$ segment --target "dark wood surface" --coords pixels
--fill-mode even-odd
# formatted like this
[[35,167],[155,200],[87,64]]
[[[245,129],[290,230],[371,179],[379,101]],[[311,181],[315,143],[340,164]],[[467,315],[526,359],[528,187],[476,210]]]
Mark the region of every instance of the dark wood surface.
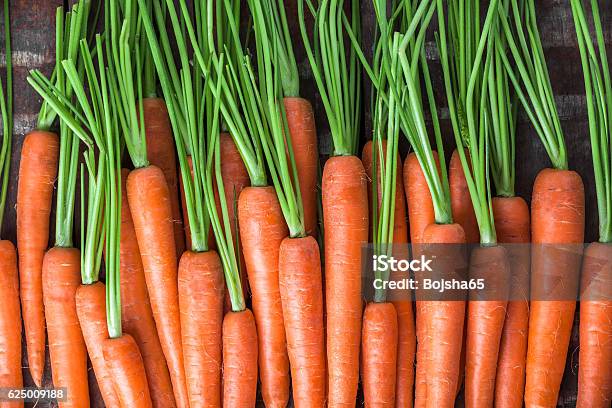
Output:
[[[538,19],[553,85],[567,143],[570,167],[580,173],[584,181],[586,193],[586,242],[597,240],[597,215],[582,75],[571,12],[568,0],[537,0]],[[15,207],[19,158],[24,135],[35,126],[40,100],[25,81],[28,71],[34,67],[50,73],[54,63],[54,28],[55,8],[65,3],[60,0],[11,0],[11,25],[13,38],[15,83],[15,121],[12,164],[6,212],[2,230],[2,238],[16,242]],[[550,164],[540,142],[524,116],[520,120],[517,137],[517,193],[529,201],[533,182],[538,171]],[[331,150],[331,143],[323,109],[312,80],[308,62],[302,49],[297,22],[296,0],[286,0],[302,80],[301,94],[312,101],[315,108],[320,142],[321,157],[325,159]],[[567,365],[559,400],[559,407],[574,407],[576,398],[578,359],[577,316],[568,353]],[[599,0],[609,55],[612,55],[612,0]],[[370,1],[364,0],[362,4],[362,23],[364,30],[364,44],[371,44],[374,21]],[[432,73],[438,95],[442,101],[441,75],[433,42],[427,44],[432,65]],[[447,117],[447,111],[442,107],[443,128],[448,145],[447,152],[451,151],[454,145]],[[93,407],[103,407],[97,388],[93,386],[91,393]],[[32,385],[24,353],[23,363],[26,386]],[[44,380],[45,386],[52,386],[48,360]],[[39,403],[26,405],[44,408],[55,405]],[[368,130],[363,130],[363,141],[368,138]],[[405,153],[408,147],[404,143],[401,150]],[[91,372],[91,384],[96,383]],[[364,118],[368,117],[364,107]],[[368,128],[366,118],[364,128]]]

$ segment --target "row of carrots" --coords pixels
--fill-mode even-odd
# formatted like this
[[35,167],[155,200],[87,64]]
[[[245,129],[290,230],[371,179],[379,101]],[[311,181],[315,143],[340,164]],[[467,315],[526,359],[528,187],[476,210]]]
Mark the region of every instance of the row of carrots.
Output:
[[[355,406],[360,383],[366,407],[452,407],[464,384],[466,407],[555,407],[565,366],[576,301],[392,301],[382,289],[363,307],[361,247],[371,241],[377,253],[389,253],[392,244],[481,244],[468,255],[455,248],[454,264],[467,263],[471,277],[512,276],[509,299],[526,298],[530,270],[535,282],[579,279],[593,292],[608,293],[612,276],[611,155],[612,89],[597,1],[570,0],[583,64],[600,222],[600,241],[587,247],[582,265],[544,247],[502,247],[497,243],[580,244],[584,239],[584,188],[580,176],[568,168],[566,149],[537,28],[535,0],[490,0],[482,17],[478,0],[373,0],[377,27],[372,59],[361,46],[360,1],[296,1],[300,33],[325,116],[316,119],[310,102],[300,96],[299,71],[283,0],[246,0],[249,26],[245,31],[240,1],[105,0],[97,9],[89,0],[80,0],[68,11],[59,8],[56,17],[56,68],[50,77],[33,70],[27,80],[43,99],[37,127],[25,137],[21,153],[17,205],[17,251],[8,240],[0,245],[0,346],[0,387],[22,387],[21,324],[23,320],[29,371],[37,387],[42,385],[47,337],[54,387],[68,390],[61,407],[89,407],[88,357],[106,407],[254,407],[259,389],[265,406],[286,407],[291,399],[296,407]],[[577,407],[609,407],[612,399],[612,334],[610,301],[583,301],[580,308],[580,363]],[[534,183],[531,206],[514,194],[516,120],[521,106],[547,150],[553,168],[542,170]],[[447,166],[425,48],[425,36],[434,24],[455,148]],[[3,95],[2,208],[6,191],[12,123],[10,37],[6,31],[7,93]],[[362,72],[372,85],[372,138],[358,155],[362,117]],[[329,124],[333,153],[320,172],[316,121]],[[80,250],[73,238],[74,208],[80,176]],[[53,192],[57,190],[55,242],[48,248]],[[403,134],[413,151],[402,162],[397,147]],[[9,0],[4,0],[5,26],[9,28]],[[22,405],[0,400],[1,408]],[[103,33],[95,32],[102,17]]]

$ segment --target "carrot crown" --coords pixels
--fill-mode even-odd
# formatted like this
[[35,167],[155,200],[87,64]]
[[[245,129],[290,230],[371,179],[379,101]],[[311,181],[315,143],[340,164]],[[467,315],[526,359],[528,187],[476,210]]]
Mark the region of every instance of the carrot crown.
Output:
[[[565,142],[555,101],[538,30],[535,9],[535,4],[533,0],[512,0],[508,13],[503,7],[498,7],[500,20],[510,53],[513,57],[518,75],[514,74],[511,64],[505,53],[501,54],[503,62],[520,101],[544,146],[553,166],[558,169],[567,169],[568,167]],[[513,34],[509,20],[511,16],[515,30]]]
[[13,92],[12,81],[13,77],[12,68],[12,54],[10,30],[9,0],[4,0],[4,31],[5,53],[6,75],[6,93],[0,77],[0,109],[2,117],[3,130],[2,133],[2,145],[0,149],[0,178],[1,182],[0,193],[0,233],[2,225],[7,193],[10,164],[13,124]]
[[572,0],[571,3],[583,69],[589,124],[589,129],[592,151],[599,218],[599,241],[605,243],[612,242],[612,161],[611,151],[612,131],[612,84],[606,50],[598,4],[596,0],[591,0],[591,9],[595,39],[595,44],[591,36],[588,23],[583,6],[581,1]]
[[489,172],[489,145],[488,140],[491,129],[490,121],[498,119],[492,117],[487,100],[489,80],[494,73],[491,68],[494,57],[494,42],[498,16],[499,0],[490,1],[482,29],[479,16],[479,0],[466,0],[454,2],[449,6],[448,25],[449,42],[447,40],[446,23],[442,6],[442,0],[438,0],[439,39],[438,44],[452,126],[459,155],[479,227],[481,244],[489,245],[497,243],[491,203]]
[[[518,108],[518,102],[515,94],[511,94],[509,78],[503,63],[501,54],[506,52],[508,46],[498,23],[493,42],[495,47],[489,70],[486,76],[487,86],[486,99],[488,116],[490,117],[490,128],[488,141],[489,145],[490,165],[491,175],[498,196],[511,197],[515,195],[515,144],[516,124]],[[509,0],[504,0],[501,6],[508,10]]]
[[299,25],[306,52],[321,99],[325,109],[333,142],[333,155],[355,155],[358,147],[359,140],[361,104],[361,70],[355,47],[345,47],[345,27],[352,32],[356,41],[360,42],[360,1],[350,0],[351,17],[349,21],[344,11],[344,0],[336,1],[320,1],[306,0],[308,9],[315,18],[312,42],[307,29],[304,5],[305,0],[298,0]]
[[[288,129],[280,85],[284,74],[282,69],[284,65],[281,61],[284,50],[274,33],[275,27],[268,24],[262,3],[255,0],[248,1],[253,16],[256,45],[257,66],[259,77],[258,88],[252,80],[247,87],[252,93],[252,103],[262,120],[260,131],[252,135],[262,146],[271,176],[283,214],[288,226],[291,237],[302,237],[306,235],[305,229],[303,208],[297,172],[291,140]],[[254,76],[249,62],[245,66],[250,77]],[[237,88],[241,86],[240,82],[235,80],[234,84]]]
[[[57,187],[56,225],[55,230],[55,245],[59,247],[73,247],[74,205],[79,156],[79,138],[64,121],[60,119],[60,148]],[[87,39],[87,24],[90,11],[90,1],[81,1],[73,6],[71,11],[65,13],[62,7],[57,8],[56,19],[56,60],[61,61],[67,58],[71,58],[76,61],[77,71],[82,78],[84,71],[83,61],[78,51],[80,41]],[[56,85],[61,93],[68,99],[72,100],[74,92],[63,69],[55,71],[56,77]]]

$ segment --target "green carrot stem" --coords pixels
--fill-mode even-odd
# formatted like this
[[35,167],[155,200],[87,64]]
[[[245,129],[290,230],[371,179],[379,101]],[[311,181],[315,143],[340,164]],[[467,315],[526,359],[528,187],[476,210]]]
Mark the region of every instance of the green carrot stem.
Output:
[[1,232],[5,207],[10,169],[13,122],[13,80],[11,39],[10,14],[9,0],[4,0],[4,32],[5,54],[6,76],[6,93],[1,78],[0,81],[0,109],[2,117],[3,130],[2,143],[0,151],[0,180],[2,180],[2,185],[0,188],[0,232]]

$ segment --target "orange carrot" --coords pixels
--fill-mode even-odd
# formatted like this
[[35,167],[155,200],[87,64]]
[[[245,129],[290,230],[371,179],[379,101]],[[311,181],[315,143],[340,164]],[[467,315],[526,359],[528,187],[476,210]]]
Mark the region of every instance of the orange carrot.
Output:
[[289,234],[274,187],[246,187],[239,196],[238,213],[241,239],[252,296],[252,303],[257,327],[259,347],[259,367],[263,399],[267,406],[286,406],[289,396],[289,363],[287,351],[285,329],[280,294],[278,273],[279,269],[279,253],[281,242]]
[[143,264],[150,301],[158,333],[170,373],[177,407],[188,407],[188,399],[181,343],[181,329],[178,296],[177,267],[169,191],[162,171],[154,165],[134,170],[129,174],[127,181],[127,194]]
[[[417,337],[419,348],[424,347],[423,352],[417,352],[417,367],[422,366],[421,373],[417,369],[417,376],[422,373],[426,382],[424,387],[419,385],[419,378],[417,377],[417,397],[421,399],[416,401],[415,406],[439,407],[453,407],[454,403],[459,375],[466,301],[417,301]],[[441,270],[447,267],[453,271],[467,264],[465,255],[458,244],[465,244],[465,235],[462,228],[459,224],[430,224],[423,233],[423,249],[429,244],[456,244],[444,249],[437,245],[432,251],[444,253],[437,254],[439,267]],[[426,392],[426,395],[419,395],[418,391]],[[444,265],[446,259],[450,265]]]
[[[19,288],[17,266],[17,258],[15,248],[9,240],[0,240],[0,298],[3,302],[0,314],[0,334],[1,338],[0,357],[0,387],[17,388],[23,387],[21,359],[21,315],[19,303]],[[23,407],[23,402],[0,402],[0,408],[14,408]]]
[[225,315],[223,322],[223,406],[229,408],[253,408],[256,403],[257,381],[257,360],[258,354],[257,339],[258,335],[253,315],[248,308],[240,312],[230,312]]
[[508,303],[499,351],[495,390],[495,406],[502,408],[521,408],[523,404],[523,397],[525,381],[525,368],[527,348],[527,339],[529,312],[528,292],[529,286],[530,250],[526,244],[530,242],[530,230],[529,209],[525,200],[519,197],[495,197],[492,201],[492,205],[498,242],[512,244],[506,247],[511,269],[510,301]]
[[322,184],[325,233],[325,282],[327,317],[326,325],[329,387],[328,404],[334,406],[355,403],[359,374],[359,361],[362,305],[361,290],[361,246],[368,238],[367,178],[361,160],[354,156],[336,156],[329,159],[325,165]]
[[577,408],[602,408],[610,406],[612,398],[612,332],[610,324],[612,312],[612,303],[609,299],[612,285],[612,246],[608,243],[594,242],[586,248],[583,261],[581,283],[583,300],[580,305],[580,347],[578,377],[578,391]]
[[308,100],[298,97],[284,97],[284,104],[286,117],[294,155],[303,207],[305,228],[307,235],[316,236],[316,232],[318,220],[317,213],[317,191],[319,154],[315,120],[312,106]]
[[319,247],[315,239],[310,236],[302,238],[285,238],[280,245],[279,262],[279,282],[287,340],[287,346],[292,376],[293,398],[296,407],[304,407],[308,406],[321,407],[325,406],[326,394],[326,369],[322,293],[323,293]]
[[[564,251],[543,244],[575,244],[582,243],[584,238],[584,188],[580,176],[575,172],[567,170],[544,169],[537,176],[533,187],[531,223],[533,242],[531,269],[532,273],[531,283],[532,293],[536,292],[548,283],[561,281],[571,285],[577,282],[580,265],[578,256],[564,256]],[[533,299],[531,303],[526,371],[525,404],[531,406],[555,407],[563,373],[568,349],[576,302],[572,300],[543,300]],[[574,245],[571,249],[578,250],[579,245]]]
[[143,362],[139,349],[134,339],[129,334],[123,334],[121,337],[105,339],[102,344],[103,354],[107,365],[107,369],[112,379],[115,391],[119,399],[121,408],[148,408],[153,407],[151,399]]
[[121,313],[123,330],[134,338],[139,349],[143,360],[151,398],[154,408],[171,408],[176,406],[173,393],[169,372],[157,332],[147,290],[142,262],[127,197],[126,183],[129,171],[123,168],[122,173],[122,186],[120,246]]
[[108,334],[106,322],[106,302],[105,285],[99,282],[89,285],[80,285],[76,293],[76,304],[79,321],[83,336],[101,394],[105,404],[108,407],[119,407],[120,403],[114,388],[113,381],[106,365],[102,347],[103,342],[108,338]]
[[87,371],[87,351],[77,314],[75,298],[77,290],[81,283],[80,264],[80,253],[79,249],[54,247],[45,254],[43,262],[43,293],[53,379],[54,388],[66,388],[66,401],[58,403],[60,407],[80,407],[89,405],[89,395]]
[[200,407],[221,407],[222,334],[224,281],[221,261],[216,251],[198,252],[185,251],[181,257],[178,272],[179,303],[181,314],[182,347],[184,355],[186,379],[191,408]]
[[[423,234],[427,226],[435,222],[434,209],[430,191],[424,174],[415,153],[410,153],[404,162],[403,175],[409,218],[411,239],[414,251],[418,250],[423,242]],[[418,363],[416,367],[415,382],[415,406],[424,407],[426,403],[427,391],[427,382],[425,366],[425,361],[427,353],[425,347],[430,343],[425,341],[425,327],[423,318],[425,311],[419,308],[424,302],[416,301],[416,332],[417,339],[421,339],[418,343],[416,359]],[[438,154],[434,150],[433,156],[439,167]]]
[[167,108],[162,98],[143,98],[142,103],[143,107],[144,127],[146,139],[147,156],[151,164],[160,168],[163,172],[169,188],[173,220],[174,222],[174,233],[176,249],[176,254],[182,254],[185,248],[185,235],[183,229],[183,222],[181,214],[181,207],[179,201],[179,191],[174,141]]
[[[402,299],[391,301],[396,309],[398,334],[396,382],[396,393],[395,400],[397,405],[401,407],[412,407],[413,402],[414,370],[414,364],[416,348],[416,342],[415,325],[413,313],[412,301]],[[408,244],[408,224],[406,214],[406,205],[402,173],[399,167],[401,162],[398,156],[397,161],[398,165],[396,181],[396,188],[393,243],[398,246],[394,248],[394,252],[403,251],[402,246]],[[372,141],[368,141],[362,150],[362,161],[369,179],[372,180]],[[379,184],[378,190],[379,204],[381,199],[380,172],[380,160],[377,159],[378,175],[377,179]],[[368,190],[369,201],[371,206],[371,199],[372,189],[369,185]],[[386,153],[386,140],[382,141],[383,149]]]
[[[220,141],[221,170],[227,207],[229,223],[233,229],[237,226],[237,219],[236,212],[239,195],[244,188],[250,185],[250,180],[246,168],[238,150],[230,135],[226,133],[220,133]],[[239,256],[242,288],[245,295],[248,293],[245,262],[243,253],[241,250]],[[231,310],[231,302],[229,297],[229,293],[226,288],[225,295],[224,312]],[[218,190],[215,188],[216,201],[218,214],[221,214],[218,198]],[[236,239],[236,231],[232,230],[232,237]]]
[[[500,299],[488,300],[470,300],[468,304],[467,319],[465,384],[465,399],[467,407],[486,407],[493,406],[495,381],[499,346],[504,324],[507,300],[500,295]],[[510,266],[505,248],[500,245],[494,246],[479,246],[471,251],[469,278],[474,279],[481,279],[487,283],[489,289],[494,290],[493,286],[507,289]]]
[[395,307],[390,303],[376,303],[372,302],[367,305],[364,312],[362,334],[363,387],[365,407],[395,407],[397,355],[398,329],[398,321]]
[[42,266],[44,254],[48,246],[49,230],[49,221],[54,183],[57,173],[59,149],[59,141],[56,134],[39,130],[28,133],[23,143],[19,171],[17,205],[17,245],[19,256],[20,293],[26,340],[29,369],[35,384],[41,386],[45,357],[45,320],[43,306],[42,281]]

